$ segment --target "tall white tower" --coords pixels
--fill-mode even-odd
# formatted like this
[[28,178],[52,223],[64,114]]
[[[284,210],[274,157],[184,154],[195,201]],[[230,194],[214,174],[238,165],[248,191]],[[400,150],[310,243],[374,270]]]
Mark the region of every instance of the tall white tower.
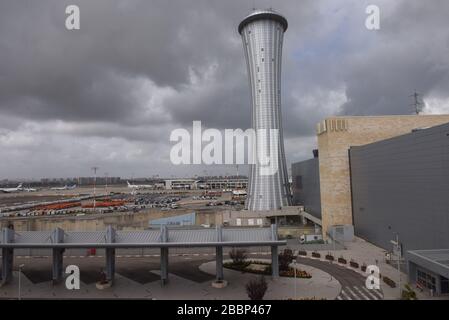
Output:
[[[268,10],[256,10],[246,17],[238,26],[238,30],[242,38],[248,73],[252,104],[252,126],[255,131],[271,132],[278,132],[275,154],[275,169],[273,174],[266,174],[262,166],[258,161],[250,165],[248,192],[246,206],[248,210],[257,211],[279,209],[284,206],[291,205],[290,191],[288,183],[288,177],[285,158],[281,110],[281,72],[283,35],[288,26],[287,19],[270,9]],[[273,140],[269,135],[265,142],[258,139],[255,145],[256,155],[260,149],[269,150]],[[266,131],[259,129],[267,129]]]

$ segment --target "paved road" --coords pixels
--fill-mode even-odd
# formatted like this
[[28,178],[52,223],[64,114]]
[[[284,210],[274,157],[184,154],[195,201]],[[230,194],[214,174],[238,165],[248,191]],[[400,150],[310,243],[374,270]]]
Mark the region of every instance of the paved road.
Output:
[[366,288],[365,283],[366,278],[359,274],[349,269],[339,265],[337,263],[333,263],[302,257],[297,257],[297,263],[311,266],[322,270],[328,273],[340,282],[342,289],[339,295],[336,299],[341,300],[380,300],[384,298],[381,290],[371,290]]

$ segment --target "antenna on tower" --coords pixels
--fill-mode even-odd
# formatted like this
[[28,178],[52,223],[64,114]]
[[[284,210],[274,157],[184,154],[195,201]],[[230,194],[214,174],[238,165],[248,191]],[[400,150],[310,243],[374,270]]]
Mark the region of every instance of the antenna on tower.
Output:
[[415,113],[418,115],[422,112],[423,107],[423,103],[420,98],[420,94],[415,90],[413,95],[411,95],[409,96],[414,98],[414,102],[409,106],[413,106],[414,108]]

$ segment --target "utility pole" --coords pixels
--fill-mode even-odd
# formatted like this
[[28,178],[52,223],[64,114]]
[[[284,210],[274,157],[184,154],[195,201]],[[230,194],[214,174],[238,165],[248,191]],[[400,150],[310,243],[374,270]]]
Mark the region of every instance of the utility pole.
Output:
[[93,210],[95,213],[96,209],[96,177],[97,169],[98,171],[99,167],[95,166],[91,168],[94,172],[94,180],[93,193],[94,197],[93,202]]
[[420,97],[420,94],[415,90],[414,94],[409,97],[414,97],[414,102],[410,105],[414,107],[414,110],[417,115],[418,115],[422,112],[423,106],[423,104],[419,97]]
[[21,300],[21,276],[22,270],[24,266],[24,264],[20,264],[19,266],[18,283],[18,300]]

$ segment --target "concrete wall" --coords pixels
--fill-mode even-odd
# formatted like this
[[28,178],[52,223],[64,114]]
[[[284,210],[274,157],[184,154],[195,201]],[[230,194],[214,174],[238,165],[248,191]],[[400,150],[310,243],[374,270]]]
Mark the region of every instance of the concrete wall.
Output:
[[385,249],[392,250],[390,240],[395,238],[397,232],[405,250],[449,248],[449,124],[446,124],[364,146],[350,148],[355,234]]
[[320,219],[321,219],[321,205],[320,192],[319,169],[319,163],[318,158],[315,158],[292,164],[292,173],[293,205],[303,205],[305,211]]
[[336,117],[328,118],[317,126],[319,157],[321,208],[323,227],[323,232],[327,232],[329,226],[337,224],[352,224],[352,216],[348,151],[351,146],[358,146],[409,133],[413,129],[423,127],[429,127],[449,122],[449,115],[394,115],[390,116],[364,116]]
[[[53,216],[47,217],[43,216],[39,217],[0,218],[0,228],[6,227],[10,224],[14,224],[14,229],[18,231],[41,231],[52,230],[57,227],[61,228],[67,231],[91,231],[104,230],[110,225],[119,230],[142,230],[147,229],[149,220],[179,215],[193,212],[192,210],[182,209],[166,211],[162,211],[157,209],[144,210],[137,213],[120,213],[100,214],[81,216]],[[205,211],[197,210],[196,225],[207,224],[211,224],[222,223],[215,218],[222,218],[213,211]]]

